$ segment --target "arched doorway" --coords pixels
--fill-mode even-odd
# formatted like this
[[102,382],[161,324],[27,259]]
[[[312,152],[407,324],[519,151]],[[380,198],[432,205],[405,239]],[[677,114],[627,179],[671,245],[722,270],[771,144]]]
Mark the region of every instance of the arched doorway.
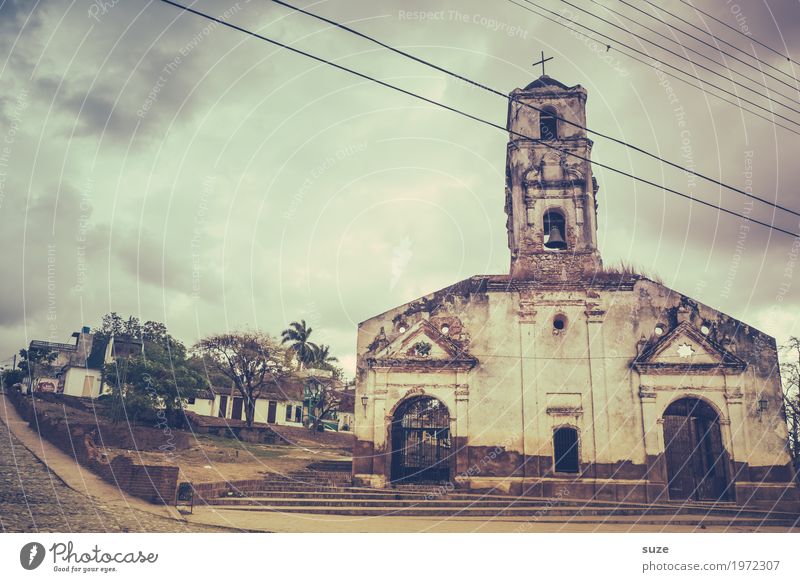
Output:
[[664,433],[669,493],[670,500],[707,500],[720,501],[729,499],[728,476],[728,456],[723,445],[718,414],[709,404],[700,399],[687,397],[678,400],[669,405],[664,414]]
[[417,397],[401,404],[394,413],[391,429],[392,461],[391,476],[392,482],[434,482],[447,481],[450,477],[450,468],[452,451],[450,429],[450,416],[446,406],[439,400],[429,397]]

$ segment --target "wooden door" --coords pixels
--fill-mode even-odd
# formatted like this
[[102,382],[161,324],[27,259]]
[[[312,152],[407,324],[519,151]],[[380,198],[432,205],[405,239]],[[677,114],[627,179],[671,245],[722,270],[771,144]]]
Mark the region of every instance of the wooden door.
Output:
[[94,382],[94,376],[85,376],[84,381],[82,395],[84,397],[92,397],[92,390]]
[[666,456],[669,484],[669,498],[675,500],[690,499],[693,495],[695,489],[694,450],[694,439],[692,433],[692,424],[689,417],[666,415],[664,419],[664,436],[666,448]]
[[268,408],[267,423],[275,423],[276,421],[277,401],[269,401]]
[[698,399],[686,398],[673,402],[664,413],[664,435],[669,486],[669,498],[675,500],[728,500],[731,494],[728,485],[728,457],[724,448],[718,417],[709,405]]
[[242,398],[235,397],[233,398],[231,419],[236,420],[242,420],[243,400]]
[[227,395],[220,395],[220,402],[218,414],[218,417],[226,418],[228,399]]

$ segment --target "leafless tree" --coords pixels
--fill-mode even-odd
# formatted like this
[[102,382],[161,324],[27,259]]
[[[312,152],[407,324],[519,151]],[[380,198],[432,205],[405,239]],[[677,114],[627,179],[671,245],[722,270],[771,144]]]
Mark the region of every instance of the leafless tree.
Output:
[[286,355],[277,342],[265,334],[250,331],[213,335],[202,339],[193,348],[197,356],[201,357],[211,369],[221,374],[233,384],[243,397],[247,426],[253,426],[256,399],[261,391],[266,389],[269,385],[279,382],[286,372]]
[[784,403],[789,439],[789,449],[796,467],[800,468],[800,339],[792,336],[782,348],[783,358],[781,369]]
[[323,430],[323,422],[331,412],[338,411],[341,400],[341,394],[334,384],[332,380],[309,379],[306,384],[306,388],[309,394],[309,419],[308,428],[314,430]]

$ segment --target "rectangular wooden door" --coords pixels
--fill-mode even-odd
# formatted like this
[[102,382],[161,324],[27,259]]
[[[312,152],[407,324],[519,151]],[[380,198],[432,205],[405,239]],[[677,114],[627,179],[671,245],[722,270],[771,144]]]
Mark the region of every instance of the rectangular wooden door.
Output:
[[276,421],[277,401],[269,401],[268,410],[267,423],[275,423]]
[[690,499],[693,495],[696,486],[694,476],[694,470],[695,450],[691,418],[670,415],[664,417],[664,433],[669,484],[669,498],[673,500]]
[[94,381],[94,376],[85,376],[84,381],[82,396],[85,397],[92,397],[92,389]]
[[236,420],[242,420],[243,400],[242,398],[234,397],[232,405],[232,410],[231,419]]
[[226,395],[220,395],[220,402],[218,414],[218,417],[224,418],[226,417],[228,400]]

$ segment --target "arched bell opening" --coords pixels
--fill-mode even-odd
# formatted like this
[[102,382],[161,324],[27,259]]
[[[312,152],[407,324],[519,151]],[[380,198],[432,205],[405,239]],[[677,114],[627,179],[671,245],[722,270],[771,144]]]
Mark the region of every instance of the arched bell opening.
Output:
[[558,120],[557,111],[552,106],[546,106],[540,111],[539,124],[539,129],[540,139],[546,141],[550,141],[558,139]]

